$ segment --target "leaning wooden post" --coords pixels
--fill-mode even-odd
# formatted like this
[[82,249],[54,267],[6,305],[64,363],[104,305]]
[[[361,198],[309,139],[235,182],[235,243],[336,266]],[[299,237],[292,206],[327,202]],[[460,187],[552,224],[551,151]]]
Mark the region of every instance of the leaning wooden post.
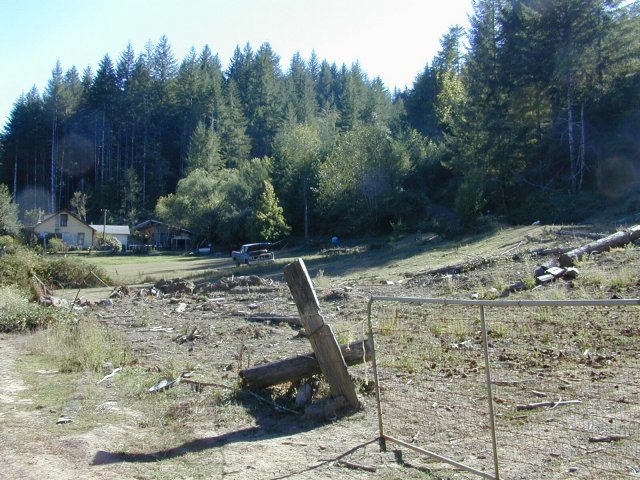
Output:
[[284,270],[284,276],[290,289],[304,327],[321,370],[329,383],[331,395],[335,397],[343,396],[350,407],[357,408],[359,404],[354,386],[350,378],[345,361],[336,338],[330,326],[326,324],[320,312],[319,303],[309,275],[302,259],[297,259],[296,261],[286,266]]

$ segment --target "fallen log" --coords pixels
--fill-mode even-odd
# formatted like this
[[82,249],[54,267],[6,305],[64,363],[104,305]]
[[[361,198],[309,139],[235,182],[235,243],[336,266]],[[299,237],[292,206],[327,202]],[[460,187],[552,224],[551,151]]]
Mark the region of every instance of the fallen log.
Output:
[[419,273],[422,275],[454,275],[474,270],[483,266],[491,265],[497,261],[497,258],[490,258],[484,258],[472,259],[466,262],[450,265],[429,270]]
[[554,232],[557,236],[566,236],[587,238],[597,240],[601,239],[607,236],[606,234],[589,232],[584,231],[574,230],[559,229]]
[[[258,389],[288,382],[294,382],[321,372],[320,367],[314,353],[304,354],[241,370],[239,374],[241,384],[245,387]],[[339,346],[347,366],[359,364],[370,360],[371,350],[369,342],[362,340]]]
[[560,255],[559,260],[560,266],[565,267],[574,266],[576,260],[580,259],[585,255],[607,251],[613,247],[622,246],[632,242],[640,238],[640,225],[637,225],[616,233],[596,241],[587,244]]

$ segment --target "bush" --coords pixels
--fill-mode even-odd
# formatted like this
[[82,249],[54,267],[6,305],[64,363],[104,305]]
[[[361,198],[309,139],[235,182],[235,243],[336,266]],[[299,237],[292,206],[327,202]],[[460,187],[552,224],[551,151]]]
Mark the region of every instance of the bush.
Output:
[[48,250],[52,253],[65,253],[69,250],[69,246],[60,239],[56,237],[53,237],[48,240],[47,244],[48,246]]
[[21,246],[20,242],[13,237],[6,235],[0,235],[0,256],[17,253]]
[[52,258],[44,258],[36,265],[35,270],[36,273],[42,281],[56,288],[75,288],[98,287],[103,285],[96,276],[109,285],[114,282],[103,269],[90,264],[77,258],[63,257],[54,257]]
[[0,331],[4,333],[29,331],[49,326],[59,321],[64,318],[67,318],[69,314],[68,310],[45,307],[29,301],[22,291],[16,287],[6,286],[0,287]]
[[19,245],[16,241],[7,241],[7,237],[0,237],[0,250],[4,252],[0,259],[0,286],[14,286],[27,292],[30,287],[30,275],[33,270],[38,258],[32,251]]
[[99,233],[96,237],[97,244],[99,245],[99,249],[103,250],[107,250],[111,251],[115,253],[120,253],[122,250],[122,243],[115,237],[111,235]]

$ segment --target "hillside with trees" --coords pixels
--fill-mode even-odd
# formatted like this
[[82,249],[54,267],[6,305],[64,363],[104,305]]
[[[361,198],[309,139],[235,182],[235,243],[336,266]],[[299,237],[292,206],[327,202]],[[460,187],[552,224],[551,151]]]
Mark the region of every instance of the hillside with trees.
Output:
[[441,50],[405,91],[390,92],[378,77],[370,78],[356,62],[349,66],[295,54],[284,72],[271,45],[237,47],[226,69],[209,46],[176,60],[166,36],[136,52],[130,43],[116,60],[105,54],[96,71],[63,68],[58,61],[43,93],[34,88],[16,100],[0,138],[0,183],[6,185],[26,224],[40,213],[69,208],[82,218],[97,219],[101,209],[109,209],[110,221],[131,224],[154,217],[192,230],[199,240],[230,244],[245,240],[274,240],[287,235],[356,235],[406,229],[450,233],[481,221],[489,213],[513,222],[578,220],[592,205],[623,200],[640,189],[640,2],[615,0],[475,0],[469,31],[453,25],[441,39]]

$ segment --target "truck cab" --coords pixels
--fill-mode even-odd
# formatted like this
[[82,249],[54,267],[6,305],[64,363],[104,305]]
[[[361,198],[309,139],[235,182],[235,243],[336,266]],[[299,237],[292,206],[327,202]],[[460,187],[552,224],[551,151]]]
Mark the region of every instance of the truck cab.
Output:
[[243,244],[239,251],[232,251],[232,258],[238,267],[243,264],[248,265],[257,262],[262,262],[269,263],[274,261],[274,254],[271,250],[272,244],[268,242],[262,242],[258,243]]

